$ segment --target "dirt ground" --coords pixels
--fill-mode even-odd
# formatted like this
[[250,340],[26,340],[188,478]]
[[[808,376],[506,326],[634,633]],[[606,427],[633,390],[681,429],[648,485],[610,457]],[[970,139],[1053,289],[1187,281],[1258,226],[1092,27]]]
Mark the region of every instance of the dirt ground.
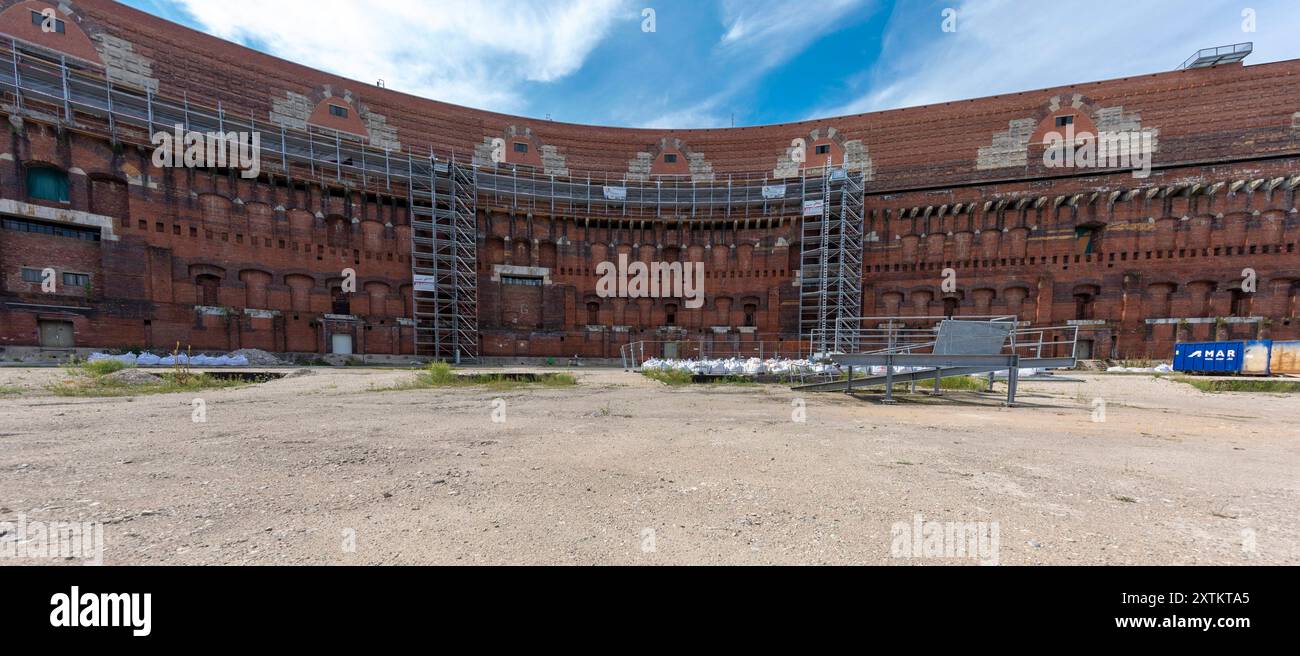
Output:
[[[108,564],[430,563],[657,564],[971,564],[971,558],[897,558],[891,534],[897,522],[998,522],[1000,564],[1197,564],[1300,563],[1300,396],[1200,392],[1184,384],[1142,375],[1080,375],[1084,382],[1022,383],[1021,408],[1000,408],[999,397],[965,392],[890,406],[837,394],[805,394],[778,385],[671,387],[619,370],[577,370],[578,387],[500,391],[478,388],[374,392],[414,374],[378,369],[316,369],[312,375],[203,394],[208,421],[194,423],[190,395],[95,399],[54,397],[39,388],[65,373],[57,369],[0,368],[0,386],[26,388],[21,395],[0,396],[0,521],[102,521]],[[806,403],[806,422],[793,421],[799,397]]]

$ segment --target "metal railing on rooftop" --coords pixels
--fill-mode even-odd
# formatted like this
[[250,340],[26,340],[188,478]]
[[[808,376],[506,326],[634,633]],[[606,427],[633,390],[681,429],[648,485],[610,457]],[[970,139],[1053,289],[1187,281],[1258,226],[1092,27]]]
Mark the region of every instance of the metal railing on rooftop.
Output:
[[219,99],[215,107],[191,101],[184,92],[179,98],[112,81],[101,71],[44,48],[11,38],[0,42],[0,90],[8,95],[15,113],[37,120],[46,120],[107,137],[114,141],[152,147],[152,134],[171,131],[178,125],[187,132],[257,132],[261,138],[261,169],[269,174],[409,197],[412,180],[429,178],[433,168],[452,162],[477,169],[478,192],[485,201],[514,208],[593,217],[751,219],[797,217],[802,199],[797,192],[804,177],[821,179],[825,165],[801,167],[794,175],[778,179],[770,172],[739,172],[705,181],[676,175],[631,176],[625,172],[589,172],[569,170],[567,175],[553,175],[522,165],[483,165],[470,154],[432,146],[388,148],[364,143],[352,135],[313,126],[293,127],[227,112]]

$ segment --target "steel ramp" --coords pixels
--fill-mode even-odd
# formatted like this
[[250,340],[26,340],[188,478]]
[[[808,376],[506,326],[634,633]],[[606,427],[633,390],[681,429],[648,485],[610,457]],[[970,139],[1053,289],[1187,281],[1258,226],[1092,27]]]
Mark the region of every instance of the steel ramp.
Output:
[[[922,381],[934,381],[937,390],[941,379],[976,374],[992,374],[1003,369],[1008,372],[1007,405],[1014,405],[1020,367],[1073,366],[1073,358],[1021,357],[1017,351],[1014,320],[981,321],[945,319],[938,323],[933,342],[922,344],[913,343],[865,353],[833,355],[831,360],[848,369],[849,378],[793,388],[802,391],[829,392],[884,386],[884,402],[893,403],[894,386],[899,383],[912,384]],[[884,374],[853,378],[853,368],[881,366],[887,368]],[[894,372],[895,367],[908,367],[916,370],[903,373]],[[929,352],[915,352],[927,348]]]
[[[927,370],[892,374],[892,384],[917,382],[934,380],[936,371],[940,372],[939,377],[943,378],[954,377],[995,372],[1001,369],[992,367],[949,367]],[[825,392],[842,391],[848,391],[853,388],[864,388],[884,385],[889,376],[885,374],[874,374],[868,376],[846,380],[838,380],[798,386],[791,389],[802,391]]]

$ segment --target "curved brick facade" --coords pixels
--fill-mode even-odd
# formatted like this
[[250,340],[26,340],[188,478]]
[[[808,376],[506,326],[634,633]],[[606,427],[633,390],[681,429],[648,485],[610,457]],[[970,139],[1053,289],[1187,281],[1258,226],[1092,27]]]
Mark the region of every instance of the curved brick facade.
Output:
[[[490,168],[498,145],[506,162],[545,176],[618,180],[668,179],[718,183],[731,177],[796,178],[801,165],[790,146],[802,139],[810,165],[825,161],[863,173],[866,183],[863,315],[1015,314],[1040,326],[1081,322],[1083,339],[1097,356],[1168,357],[1175,339],[1299,338],[1300,261],[1296,190],[1300,175],[1300,60],[1165,73],[809,122],[732,129],[656,130],[592,127],[502,115],[427,100],[330,75],[243,48],[104,0],[69,1],[59,11],[67,30],[45,34],[29,18],[48,3],[0,1],[0,32],[27,57],[65,55],[75,74],[251,119],[264,130],[307,129],[398,153],[433,153]],[[357,352],[382,355],[412,352],[410,224],[405,196],[373,180],[349,185],[325,172],[245,179],[231,172],[154,167],[141,134],[88,119],[35,93],[16,99],[9,74],[1,111],[12,125],[0,161],[0,291],[0,346],[27,347],[57,342],[56,325],[70,325],[76,346],[220,349],[251,347],[283,352],[329,352],[332,334],[347,331]],[[479,328],[484,356],[616,357],[622,342],[671,336],[728,344],[798,340],[798,214],[621,219],[512,203],[498,194],[478,200]],[[605,300],[596,295],[596,265],[622,253],[635,259],[704,261],[707,302],[699,309],[676,307],[671,332],[664,329],[673,300]],[[1151,176],[1137,179],[1124,169],[1045,167],[1042,142],[1067,117],[1074,129],[1146,136],[1152,164]],[[66,200],[33,191],[32,169],[66,173]],[[74,274],[54,294],[46,293],[24,268]],[[341,296],[334,291],[345,267],[357,271],[357,292]],[[957,273],[956,292],[942,291],[943,269]],[[515,274],[543,279],[540,285],[503,284]],[[1242,277],[1247,267],[1255,272],[1253,293]]]

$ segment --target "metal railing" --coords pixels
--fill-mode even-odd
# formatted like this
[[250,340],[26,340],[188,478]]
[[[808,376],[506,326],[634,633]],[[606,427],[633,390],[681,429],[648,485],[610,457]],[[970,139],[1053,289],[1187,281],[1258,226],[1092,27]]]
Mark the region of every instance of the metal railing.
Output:
[[952,317],[936,316],[858,317],[861,326],[855,335],[859,345],[857,353],[931,353],[937,342],[939,327],[944,320],[977,321],[1013,324],[1000,353],[1018,355],[1023,358],[1075,358],[1079,326],[1073,325],[1038,327],[1028,326],[1013,315],[961,315]]
[[433,168],[451,162],[474,168],[479,203],[595,218],[715,219],[787,219],[799,216],[802,201],[797,186],[806,178],[822,178],[826,165],[804,167],[786,177],[777,177],[771,172],[740,172],[705,180],[683,175],[630,175],[626,172],[589,172],[568,170],[565,175],[549,174],[529,166],[485,163],[472,154],[434,146],[371,144],[354,135],[314,126],[291,126],[227,111],[219,99],[213,104],[190,100],[187,93],[169,96],[107,79],[102,70],[88,66],[52,51],[11,38],[0,42],[0,88],[15,113],[124,143],[152,148],[152,134],[171,131],[177,126],[188,132],[255,132],[260,135],[261,170],[270,174],[410,198],[413,202],[430,200],[410,191],[413,183],[430,178]]

